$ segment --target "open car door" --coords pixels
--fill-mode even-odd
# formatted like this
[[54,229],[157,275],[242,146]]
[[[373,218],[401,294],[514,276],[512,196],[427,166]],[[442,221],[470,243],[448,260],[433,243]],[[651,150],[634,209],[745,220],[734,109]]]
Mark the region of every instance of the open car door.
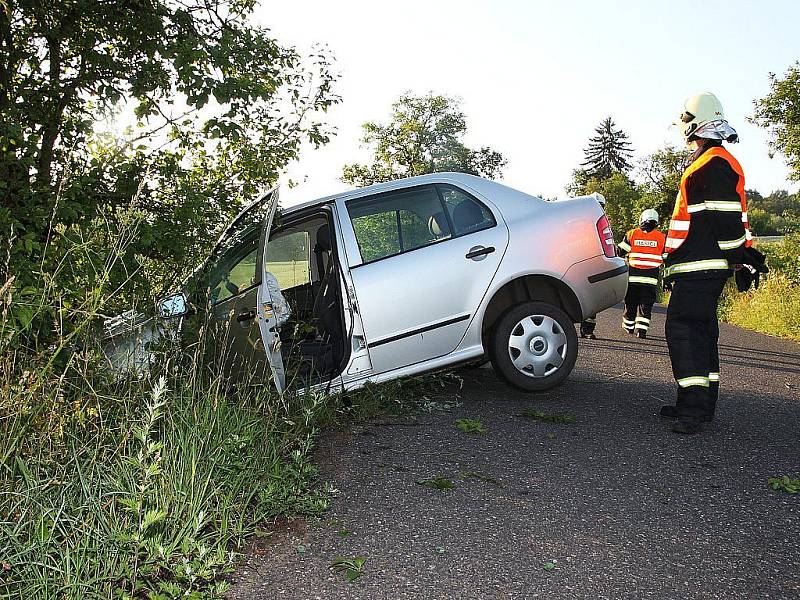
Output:
[[266,253],[271,229],[278,202],[278,191],[276,187],[272,192],[269,205],[266,211],[261,235],[258,265],[261,283],[258,288],[257,305],[257,317],[262,340],[275,384],[279,394],[284,391],[286,384],[285,372],[281,350],[281,342],[278,330],[278,320],[279,316],[276,310],[276,294],[280,293],[277,287],[273,287],[274,277],[266,272]]

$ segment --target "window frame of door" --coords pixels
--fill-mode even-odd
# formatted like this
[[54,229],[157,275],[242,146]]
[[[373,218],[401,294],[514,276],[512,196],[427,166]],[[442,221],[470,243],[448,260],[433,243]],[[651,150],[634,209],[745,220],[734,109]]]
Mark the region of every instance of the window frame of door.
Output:
[[[227,251],[231,253],[243,246],[252,243],[253,240],[258,240],[256,247],[255,279],[254,283],[223,299],[211,303],[212,309],[217,307],[250,291],[258,287],[261,283],[261,275],[260,262],[262,253],[260,249],[261,240],[263,236],[261,229],[264,229],[260,227],[253,230],[253,237],[247,236],[238,244]],[[210,285],[208,287],[209,298],[212,292]],[[225,254],[220,258],[217,264],[225,258]],[[243,260],[247,255],[242,257]],[[214,267],[209,270],[212,271]]]
[[[355,269],[400,256],[439,244],[489,230],[498,226],[499,221],[491,206],[463,188],[450,182],[434,182],[400,188],[376,194],[363,196],[349,199],[343,201],[344,209],[353,238],[355,248],[358,252],[359,264],[349,265],[349,269]],[[434,188],[451,232],[450,236],[419,246],[368,261],[364,261],[353,222],[349,210],[349,205],[356,202],[377,201],[383,197],[430,187]],[[455,228],[439,186],[446,186],[457,190],[487,210],[492,217],[493,222],[491,226],[457,235],[454,234]]]

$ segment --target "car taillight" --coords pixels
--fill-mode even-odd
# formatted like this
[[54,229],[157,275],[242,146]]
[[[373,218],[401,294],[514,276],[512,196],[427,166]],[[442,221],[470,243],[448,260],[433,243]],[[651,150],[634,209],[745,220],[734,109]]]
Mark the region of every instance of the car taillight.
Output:
[[600,239],[603,250],[606,257],[614,257],[617,255],[616,250],[616,246],[614,240],[613,232],[610,226],[607,216],[604,214],[597,222],[596,226],[598,235]]

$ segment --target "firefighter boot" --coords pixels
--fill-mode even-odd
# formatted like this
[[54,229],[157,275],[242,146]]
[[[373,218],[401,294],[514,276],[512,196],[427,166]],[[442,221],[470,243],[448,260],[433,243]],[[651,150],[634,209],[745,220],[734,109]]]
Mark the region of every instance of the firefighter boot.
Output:
[[[677,419],[678,417],[676,406],[672,405],[663,405],[660,409],[659,414],[661,417],[666,418]],[[712,422],[714,418],[713,414],[707,414],[699,419],[703,422],[708,423]]]

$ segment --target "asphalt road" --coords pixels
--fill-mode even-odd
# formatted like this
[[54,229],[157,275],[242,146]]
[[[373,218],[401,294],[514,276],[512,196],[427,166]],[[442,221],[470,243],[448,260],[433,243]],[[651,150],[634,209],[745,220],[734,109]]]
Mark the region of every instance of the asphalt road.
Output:
[[[576,371],[559,389],[531,397],[500,383],[489,369],[466,371],[459,407],[409,420],[381,421],[324,434],[317,454],[323,477],[339,489],[325,518],[312,524],[299,521],[279,526],[273,540],[257,547],[238,573],[231,598],[353,599],[636,598],[718,598],[731,599],[800,598],[800,497],[769,489],[768,477],[800,473],[800,345],[726,326],[721,327],[722,391],[716,420],[699,436],[681,436],[670,432],[670,422],[657,417],[659,406],[673,399],[674,390],[663,332],[663,309],[655,314],[649,340],[631,339],[620,330],[621,311],[614,309],[599,316],[598,341],[582,341]],[[336,556],[366,556],[362,576],[352,584],[328,567]],[[527,408],[575,414],[575,424],[545,424],[519,416]],[[455,427],[455,420],[464,417],[479,419],[489,430],[484,435],[466,434]],[[440,475],[455,481],[455,488],[442,491],[417,484],[418,480]],[[463,476],[466,472],[480,472],[485,478]]]

